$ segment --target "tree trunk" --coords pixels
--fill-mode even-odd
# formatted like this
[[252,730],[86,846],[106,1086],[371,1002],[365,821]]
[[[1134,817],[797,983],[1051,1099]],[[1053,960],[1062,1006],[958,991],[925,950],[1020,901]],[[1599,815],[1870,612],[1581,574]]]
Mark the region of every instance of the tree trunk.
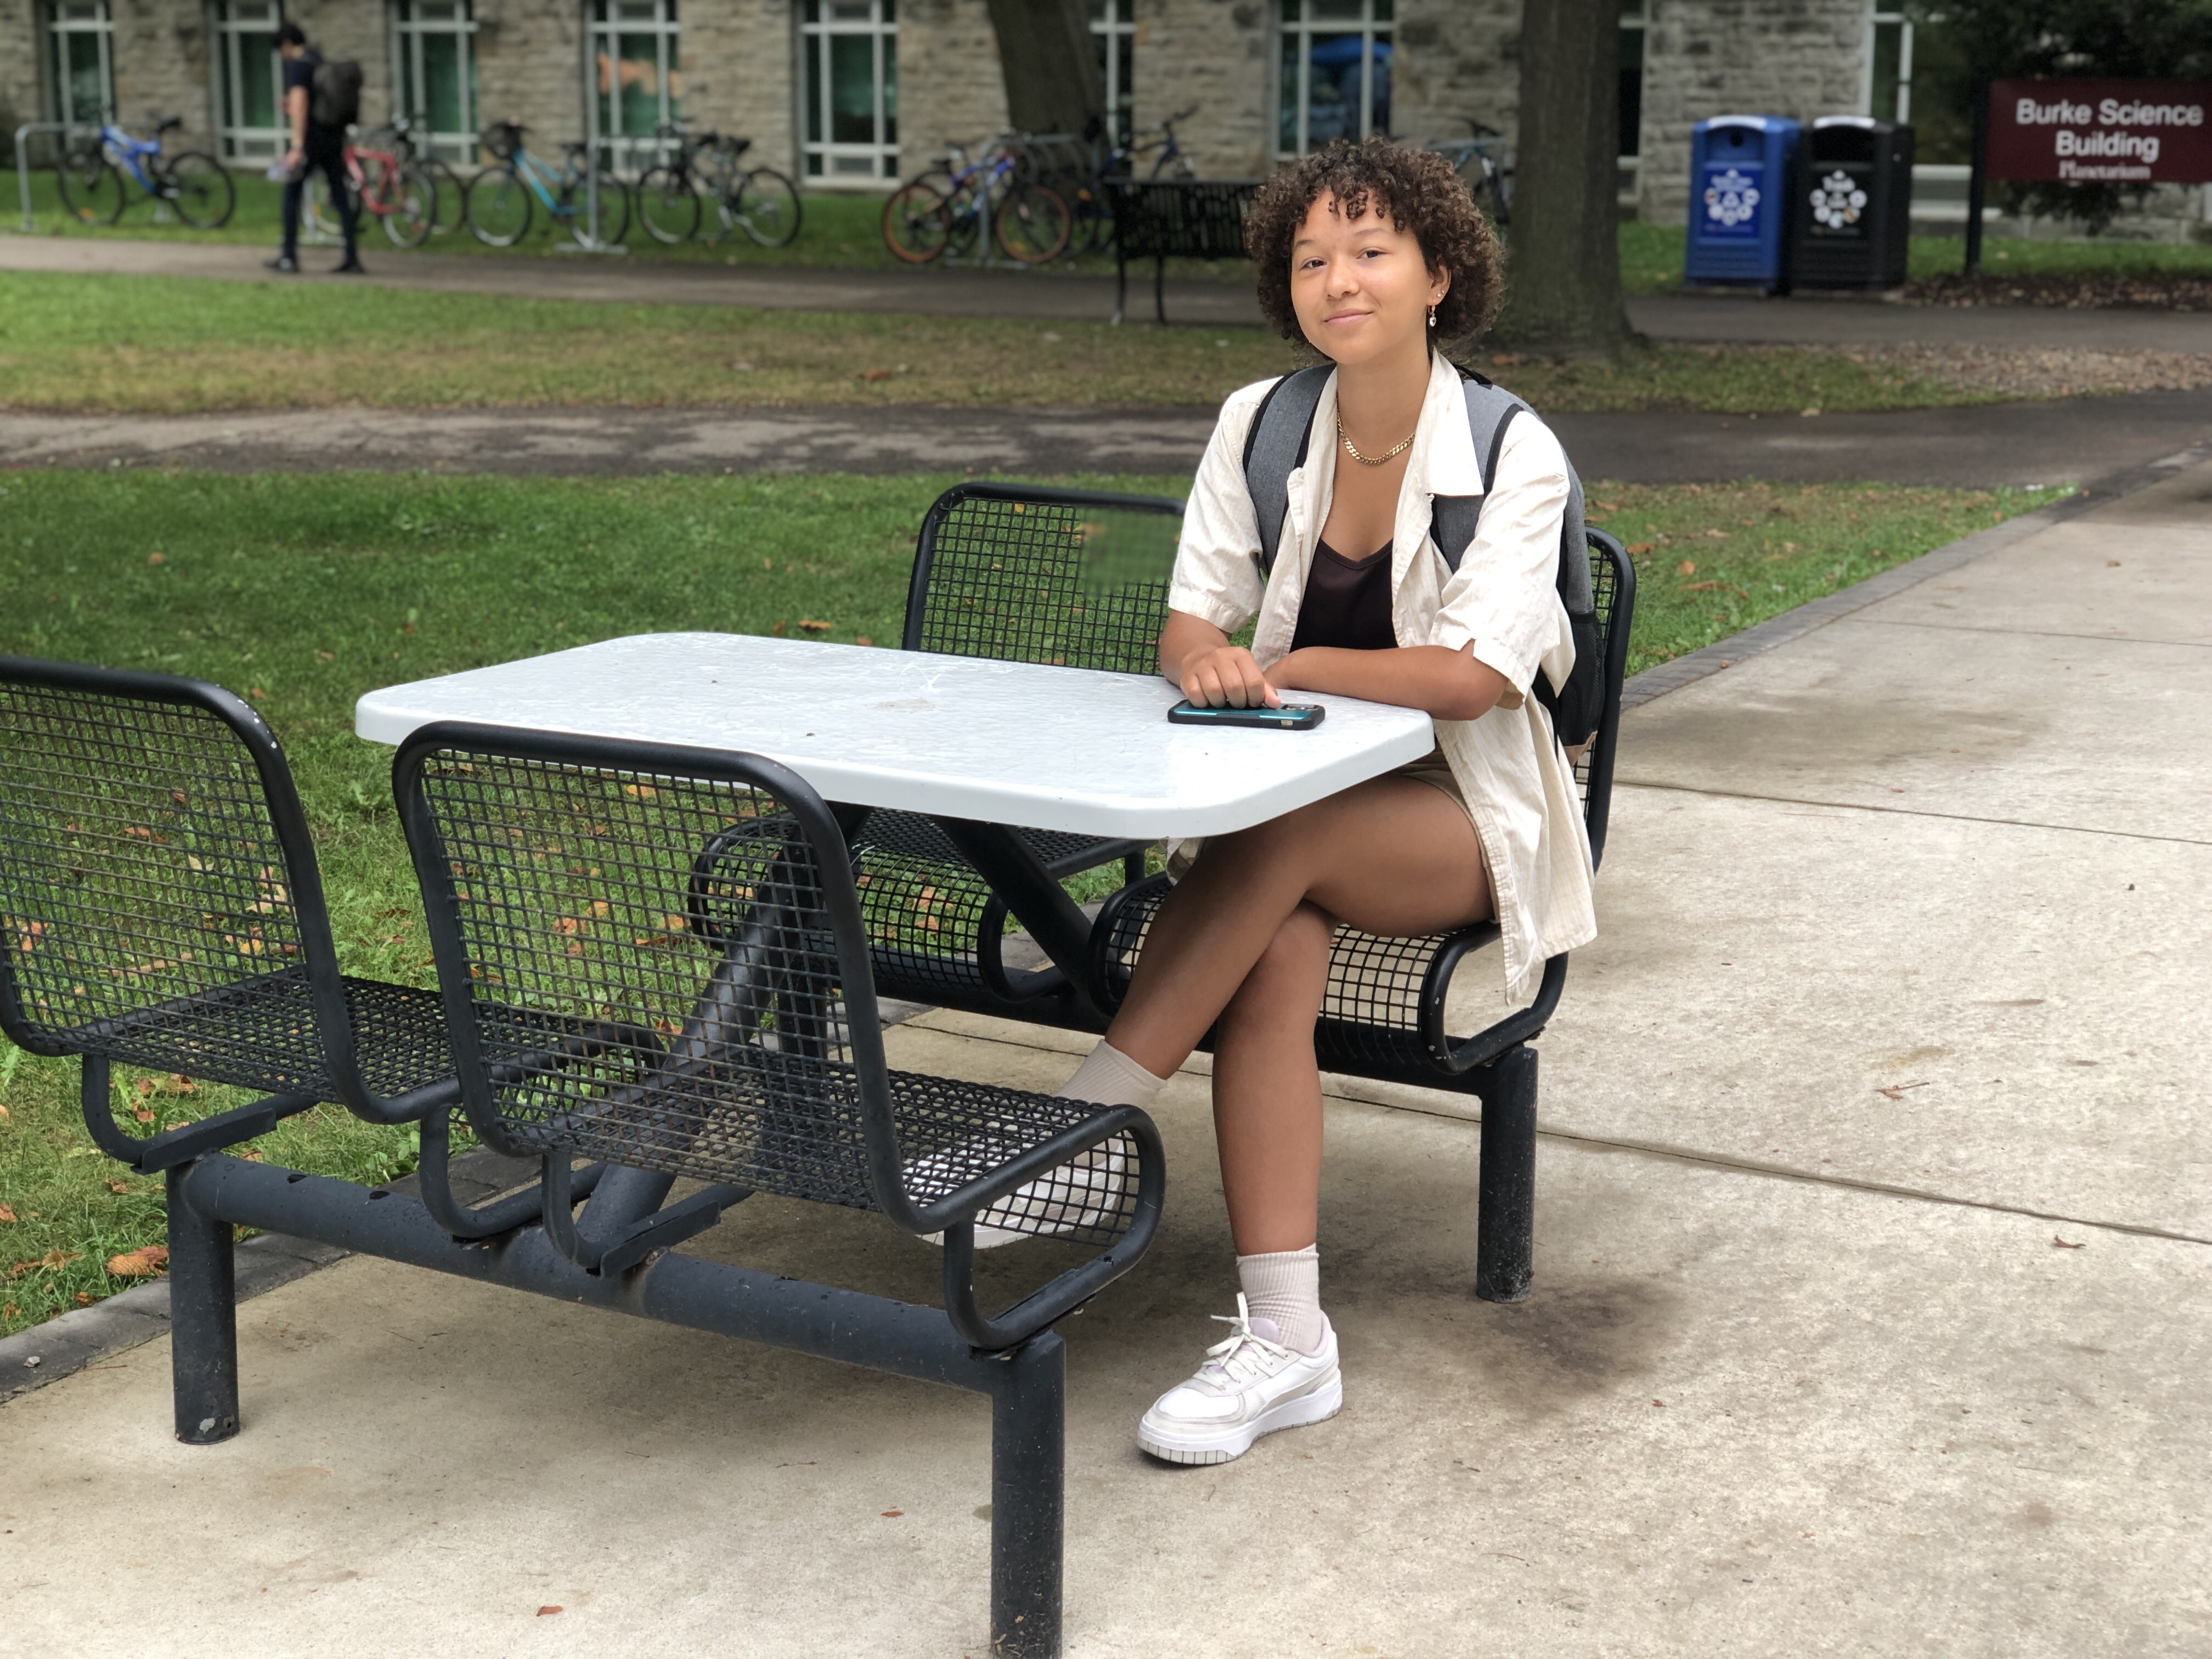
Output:
[[1104,88],[1089,26],[1085,0],[987,0],[998,45],[1011,122],[1016,131],[1026,133],[1083,133],[1092,118],[1104,115]]
[[1510,200],[1509,299],[1496,336],[1517,346],[1565,355],[1617,355],[1630,338],[1620,276],[1617,210],[1619,0],[1524,0],[1519,82],[1519,126]]

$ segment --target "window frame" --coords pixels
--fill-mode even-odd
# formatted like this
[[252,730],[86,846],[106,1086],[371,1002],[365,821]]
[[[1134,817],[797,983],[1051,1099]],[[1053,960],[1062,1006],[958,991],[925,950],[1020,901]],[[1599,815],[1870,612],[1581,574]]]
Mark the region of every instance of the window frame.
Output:
[[[393,112],[420,123],[411,135],[420,153],[449,162],[466,163],[474,161],[483,125],[475,47],[478,22],[474,14],[474,0],[450,0],[459,14],[457,17],[427,19],[410,15],[422,0],[393,0],[390,9]],[[429,111],[407,108],[410,94],[422,94],[424,82],[424,49],[429,37],[457,36],[461,74],[462,122],[457,130],[434,129],[428,124]]]
[[[273,160],[289,149],[289,133],[281,109],[283,79],[273,36],[284,20],[282,0],[246,0],[246,3],[266,4],[266,15],[247,20],[232,15],[240,0],[213,0],[211,32],[214,43],[212,85],[218,153],[227,161]],[[265,126],[232,118],[240,113],[242,37],[264,34],[270,39],[272,98]]]
[[[114,22],[112,0],[45,0],[37,15],[42,41],[40,64],[50,84],[49,106],[54,121],[87,126],[114,123],[116,117],[114,66]],[[101,87],[101,106],[89,121],[79,116],[70,106],[66,41],[80,34],[96,40]],[[76,6],[92,7],[95,14],[89,17],[69,16],[64,11]]]
[[[799,84],[797,144],[800,183],[804,188],[875,190],[897,182],[901,175],[896,102],[896,50],[900,27],[896,0],[805,0],[799,8],[794,78]],[[862,35],[872,40],[874,140],[866,143],[830,138],[834,118],[831,39]],[[834,16],[834,6],[864,3],[869,8],[867,20]],[[808,73],[809,43],[819,41],[816,74]],[[864,160],[869,171],[838,170],[836,162]],[[818,139],[810,136],[818,129],[824,136]]]
[[1859,103],[1859,113],[1875,116],[1875,78],[1881,31],[1893,27],[1899,33],[1899,52],[1894,111],[1886,118],[1901,125],[1910,123],[1913,60],[1914,24],[1911,15],[1893,0],[1886,5],[1882,0],[1868,0],[1863,27]]
[[[1091,0],[1089,29],[1100,52],[1109,143],[1115,148],[1131,144],[1135,129],[1133,112],[1135,0]],[[1125,55],[1127,74],[1123,75]]]
[[[654,39],[658,125],[680,118],[681,90],[672,90],[672,78],[681,76],[682,25],[678,0],[585,0],[584,64],[587,141],[606,140],[601,152],[608,166],[618,173],[628,173],[659,163],[671,147],[650,133],[633,134],[621,131],[620,40],[623,36],[648,34]],[[617,16],[617,8],[624,4],[651,4],[654,15],[646,22]],[[610,71],[605,91],[600,89],[599,61],[604,46]]]
[[[1358,138],[1364,139],[1377,131],[1374,123],[1376,43],[1390,45],[1395,57],[1395,0],[1358,0],[1361,13],[1358,21],[1318,19],[1312,15],[1316,0],[1286,0],[1273,8],[1277,49],[1273,61],[1275,110],[1271,138],[1277,161],[1293,161],[1310,152],[1311,55],[1314,36],[1358,33],[1362,38],[1361,91]],[[1297,41],[1296,149],[1280,147],[1284,124],[1283,46],[1294,37]],[[1294,5],[1299,15],[1294,20],[1283,15]],[[1377,19],[1377,9],[1387,10],[1390,15]]]
[[[1616,171],[1618,202],[1621,207],[1632,207],[1639,203],[1642,166],[1639,132],[1620,132]],[[1644,75],[1649,42],[1650,0],[1621,0],[1619,27],[1624,36],[1632,33],[1639,36],[1638,70],[1639,82]]]

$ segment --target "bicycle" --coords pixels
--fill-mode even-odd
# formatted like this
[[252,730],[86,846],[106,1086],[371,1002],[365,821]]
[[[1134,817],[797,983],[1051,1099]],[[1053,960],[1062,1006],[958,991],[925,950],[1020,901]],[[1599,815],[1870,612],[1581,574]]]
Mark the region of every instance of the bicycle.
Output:
[[[436,184],[433,177],[412,160],[406,119],[403,117],[379,132],[392,133],[392,149],[349,143],[343,150],[343,163],[350,192],[358,209],[380,221],[389,240],[402,248],[419,247],[434,228]],[[343,230],[331,212],[327,184],[321,173],[311,173],[306,204],[307,220],[313,229],[325,236],[337,236]]]
[[154,137],[138,140],[115,124],[102,123],[96,138],[80,140],[57,162],[57,185],[63,208],[82,224],[116,223],[130,202],[126,177],[158,206],[173,210],[183,222],[195,228],[215,229],[227,223],[235,208],[236,189],[231,175],[216,159],[198,151],[165,153],[161,135],[182,125],[182,118],[156,116]]
[[464,216],[472,234],[489,247],[512,247],[530,230],[534,214],[533,198],[555,220],[567,220],[575,240],[583,246],[620,243],[628,232],[630,207],[628,189],[604,163],[596,170],[599,222],[596,236],[586,222],[590,195],[586,170],[589,145],[577,141],[562,144],[563,161],[557,169],[523,146],[523,125],[510,120],[487,130],[482,142],[499,161],[471,179],[465,193]]
[[883,236],[893,255],[909,264],[927,264],[951,252],[957,258],[979,243],[988,220],[1005,253],[1020,264],[1037,264],[1054,258],[1066,247],[1074,222],[1066,199],[1049,186],[1018,178],[1019,151],[1006,135],[1001,135],[976,162],[969,163],[963,147],[950,147],[945,168],[921,174],[888,198],[880,220]]
[[[742,168],[738,163],[751,140],[708,131],[693,138],[672,123],[656,128],[656,136],[675,147],[677,159],[649,169],[637,182],[639,215],[648,234],[663,244],[674,245],[695,239],[711,245],[720,242],[734,227],[759,246],[778,247],[789,245],[799,233],[802,209],[797,186],[787,176],[769,167]],[[710,217],[705,209],[709,200],[715,209]]]
[[1196,176],[1195,164],[1181,145],[1174,126],[1197,112],[1197,105],[1164,118],[1159,128],[1133,136],[1128,143],[1111,148],[1095,179],[1079,189],[1071,204],[1075,221],[1071,243],[1079,253],[1102,252],[1113,243],[1113,222],[1110,201],[1097,183],[1109,177],[1134,177],[1137,161],[1152,155],[1151,179],[1194,179]]
[[1428,148],[1451,159],[1454,168],[1468,184],[1471,197],[1485,210],[1495,226],[1502,228],[1510,223],[1510,204],[1514,169],[1514,153],[1500,131],[1471,118],[1461,118],[1471,131],[1468,140],[1434,143]]

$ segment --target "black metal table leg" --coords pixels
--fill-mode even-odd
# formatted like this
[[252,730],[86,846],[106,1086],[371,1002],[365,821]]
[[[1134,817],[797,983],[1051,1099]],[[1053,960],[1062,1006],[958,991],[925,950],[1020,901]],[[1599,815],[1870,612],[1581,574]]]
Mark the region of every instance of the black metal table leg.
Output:
[[1087,989],[1091,921],[1014,831],[1006,826],[948,817],[933,818],[952,844],[1022,923],[1064,975],[1075,994],[1089,1004]]

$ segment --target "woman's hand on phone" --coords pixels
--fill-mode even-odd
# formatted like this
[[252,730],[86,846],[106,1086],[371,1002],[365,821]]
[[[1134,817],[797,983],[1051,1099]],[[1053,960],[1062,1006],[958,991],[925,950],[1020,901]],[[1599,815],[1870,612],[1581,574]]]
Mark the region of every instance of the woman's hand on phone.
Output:
[[1179,684],[1186,699],[1197,707],[1279,707],[1281,700],[1248,650],[1229,644],[1203,651],[1184,660]]

